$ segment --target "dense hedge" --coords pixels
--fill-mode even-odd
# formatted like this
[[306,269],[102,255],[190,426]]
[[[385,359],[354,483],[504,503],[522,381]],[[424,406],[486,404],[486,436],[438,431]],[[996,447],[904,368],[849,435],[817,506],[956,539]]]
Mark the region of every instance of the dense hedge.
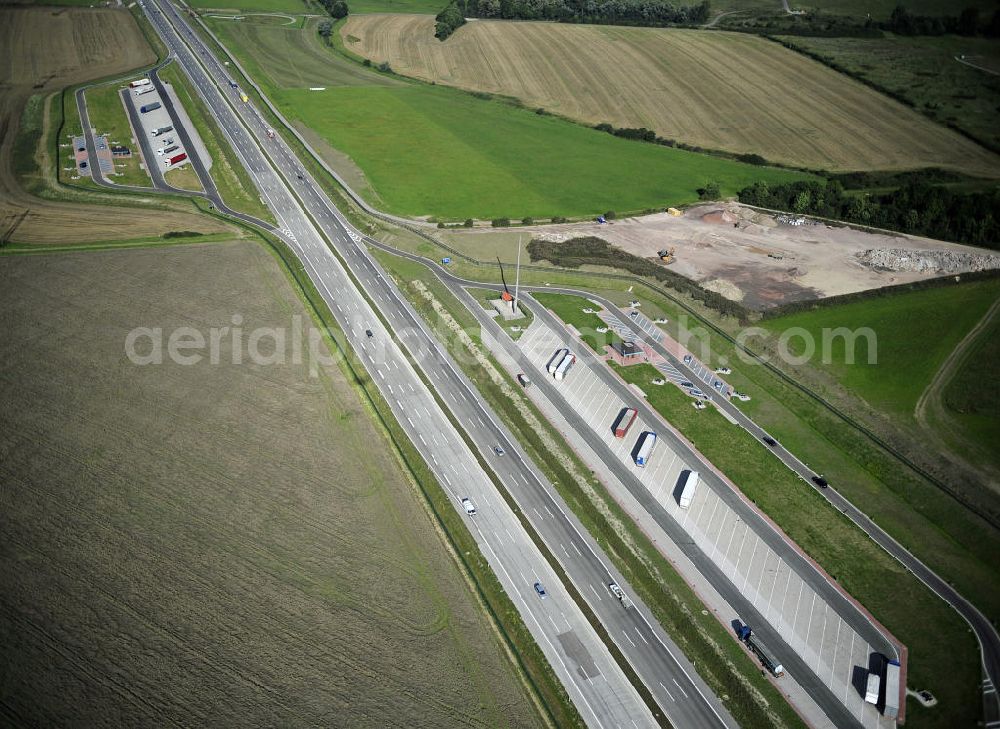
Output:
[[636,275],[652,278],[678,291],[686,294],[725,315],[737,317],[742,321],[749,319],[750,311],[739,303],[730,300],[718,293],[706,290],[693,281],[658,264],[615,247],[603,239],[588,236],[557,243],[534,239],[528,244],[527,249],[532,261],[547,260],[558,267],[577,268],[583,265],[596,265],[624,269]]

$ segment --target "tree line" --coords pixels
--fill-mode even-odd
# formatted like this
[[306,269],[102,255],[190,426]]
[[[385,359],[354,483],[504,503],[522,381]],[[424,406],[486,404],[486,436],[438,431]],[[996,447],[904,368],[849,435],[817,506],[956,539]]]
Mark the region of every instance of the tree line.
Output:
[[544,20],[561,22],[642,26],[701,25],[709,19],[710,5],[708,0],[692,5],[677,4],[666,0],[455,0],[437,15],[436,36],[443,41],[469,17],[489,19]]
[[813,180],[773,185],[760,180],[738,192],[740,202],[761,207],[824,217],[912,234],[995,249],[1000,248],[1000,190],[995,189],[989,192],[957,192],[915,176],[897,189],[879,194],[853,193],[847,191],[839,178],[823,182]]

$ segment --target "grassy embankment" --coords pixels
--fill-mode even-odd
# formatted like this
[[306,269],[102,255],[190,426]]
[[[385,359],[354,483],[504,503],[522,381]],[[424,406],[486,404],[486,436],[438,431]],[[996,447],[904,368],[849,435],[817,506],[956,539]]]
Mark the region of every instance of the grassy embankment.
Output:
[[608,328],[596,313],[585,313],[582,309],[590,309],[596,312],[601,310],[601,306],[581,297],[566,295],[537,293],[533,296],[538,302],[558,315],[562,320],[571,325],[580,333],[582,339],[596,352],[603,355],[605,351],[605,345],[610,345],[621,339],[614,331],[610,329],[606,332],[598,332],[597,328]]
[[996,111],[1000,103],[1000,80],[996,75],[966,64],[976,64],[996,71],[1000,70],[1000,44],[993,40],[952,36],[911,38],[891,35],[880,39],[854,38],[812,38],[781,35],[780,40],[821,58],[852,75],[861,78],[903,100],[925,115],[942,123],[952,125],[994,149],[1000,149],[1000,135],[996,122]]
[[[973,724],[978,716],[975,695],[979,652],[963,621],[907,571],[873,543],[802,480],[784,467],[768,450],[744,431],[734,427],[712,409],[698,412],[690,407],[690,399],[675,387],[645,388],[649,402],[828,572],[910,648],[910,682],[948,695],[949,714],[912,712],[907,721],[918,727]],[[643,386],[661,374],[650,365],[614,369],[628,382]],[[934,658],[940,651],[954,649],[957,670],[944,677],[936,670]],[[924,628],[928,620],[940,628],[931,635]],[[935,723],[944,718],[951,724]]]
[[[416,294],[410,282],[420,281],[473,341],[473,345],[498,373],[503,371],[482,344],[477,322],[459,301],[423,266],[376,251],[375,255],[392,274],[420,314],[449,346],[452,355],[554,486],[591,534],[597,537],[605,551],[692,662],[743,727],[801,726],[799,719],[769,681],[761,677],[759,669],[730,635],[728,629],[706,612],[697,596],[611,497],[551,425],[513,381],[495,381],[485,367],[477,363],[426,299]],[[472,290],[474,297],[481,300],[482,290]]]
[[[497,100],[479,98],[455,90],[414,83],[368,70],[328,49],[322,65],[301,49],[309,49],[313,25],[300,30],[268,25],[255,27],[208,19],[211,28],[219,34],[290,121],[307,126],[356,163],[386,210],[407,215],[427,215],[449,219],[508,217],[586,216],[612,209],[622,213],[697,200],[696,189],[715,179],[729,195],[755,178],[773,181],[799,179],[802,175],[790,171],[750,166],[722,159],[624,140]],[[289,78],[287,67],[297,68],[300,78]],[[261,46],[276,49],[274,54],[258,53]],[[327,88],[320,93],[307,90],[312,86]]]

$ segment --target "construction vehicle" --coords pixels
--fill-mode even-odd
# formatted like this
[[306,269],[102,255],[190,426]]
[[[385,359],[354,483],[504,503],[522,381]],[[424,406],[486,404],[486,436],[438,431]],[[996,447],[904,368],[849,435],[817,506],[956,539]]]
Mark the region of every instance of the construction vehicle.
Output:
[[748,625],[743,625],[739,631],[738,636],[758,658],[763,666],[775,677],[779,677],[784,675],[784,670],[782,665],[772,658],[770,653],[759,639],[755,638],[751,629]]
[[659,250],[657,254],[660,259],[664,264],[668,265],[672,264],[675,260],[675,247],[670,247],[672,248]]

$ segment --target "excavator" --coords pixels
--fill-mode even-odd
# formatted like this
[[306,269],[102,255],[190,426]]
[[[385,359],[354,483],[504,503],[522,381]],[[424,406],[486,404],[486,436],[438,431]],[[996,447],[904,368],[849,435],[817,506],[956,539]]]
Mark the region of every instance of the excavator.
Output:
[[666,265],[672,264],[675,260],[675,247],[671,247],[668,249],[659,250],[657,254],[662,262]]

